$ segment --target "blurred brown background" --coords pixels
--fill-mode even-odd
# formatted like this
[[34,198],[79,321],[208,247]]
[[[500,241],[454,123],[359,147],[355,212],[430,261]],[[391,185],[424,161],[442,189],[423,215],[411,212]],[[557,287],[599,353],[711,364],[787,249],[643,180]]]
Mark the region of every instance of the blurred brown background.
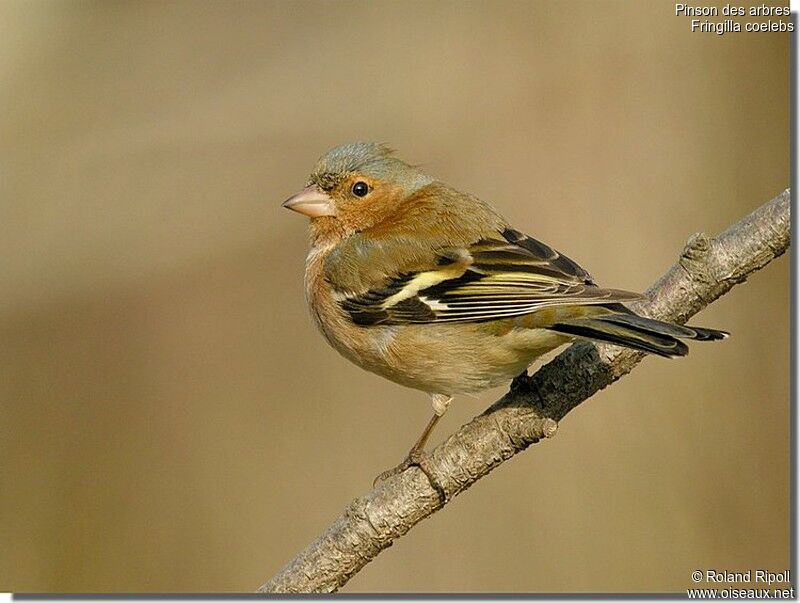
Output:
[[[789,186],[788,37],[784,34],[690,34],[688,18],[674,16],[674,2],[37,2],[6,0],[0,4],[0,407],[0,591],[252,591],[326,527],[352,498],[367,490],[375,474],[400,461],[430,414],[427,397],[362,372],[328,348],[308,318],[302,291],[307,224],[279,204],[302,185],[318,156],[337,143],[361,139],[387,142],[443,180],[495,203],[517,227],[569,253],[606,285],[643,290],[671,264],[693,231],[718,232]],[[788,258],[782,258],[698,316],[695,323],[733,331],[724,344],[696,344],[685,360],[648,359],[627,379],[599,394],[564,420],[557,436],[509,463],[402,539],[354,578],[345,591],[675,591],[688,587],[692,569],[787,569],[789,549],[788,426]],[[456,400],[435,440],[458,428],[503,391]]]

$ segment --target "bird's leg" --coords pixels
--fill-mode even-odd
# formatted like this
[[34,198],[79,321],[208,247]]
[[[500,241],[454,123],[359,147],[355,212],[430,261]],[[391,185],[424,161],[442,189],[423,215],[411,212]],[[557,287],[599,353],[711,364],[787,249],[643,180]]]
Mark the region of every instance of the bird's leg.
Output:
[[424,449],[426,443],[435,426],[446,411],[453,397],[440,394],[431,394],[434,414],[410,451],[404,461],[395,467],[384,472],[377,476],[373,485],[390,477],[401,473],[412,466],[417,466],[424,473],[443,504],[447,501],[446,491],[439,481],[434,471],[429,458]]

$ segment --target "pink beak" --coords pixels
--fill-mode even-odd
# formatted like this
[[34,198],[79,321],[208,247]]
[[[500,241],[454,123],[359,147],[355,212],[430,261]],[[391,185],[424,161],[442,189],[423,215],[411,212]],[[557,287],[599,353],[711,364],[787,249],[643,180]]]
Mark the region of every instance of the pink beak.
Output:
[[285,201],[282,206],[312,218],[324,216],[335,216],[336,214],[332,200],[329,195],[321,191],[315,186],[312,185],[302,190]]

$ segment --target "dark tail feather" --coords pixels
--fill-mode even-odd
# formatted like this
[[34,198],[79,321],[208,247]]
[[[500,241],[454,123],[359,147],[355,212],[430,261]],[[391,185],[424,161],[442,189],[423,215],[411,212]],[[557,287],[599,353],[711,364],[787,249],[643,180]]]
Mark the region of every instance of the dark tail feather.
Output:
[[647,318],[631,313],[627,314],[613,314],[599,317],[604,321],[622,325],[626,325],[639,330],[649,332],[654,332],[679,338],[683,338],[701,341],[718,340],[728,338],[729,332],[685,325],[680,325]]
[[631,313],[617,313],[604,316],[577,319],[554,324],[551,329],[563,333],[612,343],[666,357],[683,356],[688,353],[688,347],[679,339],[690,339],[703,341],[727,338],[728,333],[716,330],[672,324],[639,316]]

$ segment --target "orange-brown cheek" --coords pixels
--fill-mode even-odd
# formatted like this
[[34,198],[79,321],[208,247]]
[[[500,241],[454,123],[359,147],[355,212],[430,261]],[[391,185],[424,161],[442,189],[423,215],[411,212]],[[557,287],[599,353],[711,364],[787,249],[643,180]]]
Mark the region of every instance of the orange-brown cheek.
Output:
[[379,224],[392,216],[398,205],[400,197],[400,189],[388,188],[384,186],[380,191],[376,190],[362,199],[351,199],[345,202],[337,203],[337,217],[344,222],[346,226],[357,231],[361,231]]

